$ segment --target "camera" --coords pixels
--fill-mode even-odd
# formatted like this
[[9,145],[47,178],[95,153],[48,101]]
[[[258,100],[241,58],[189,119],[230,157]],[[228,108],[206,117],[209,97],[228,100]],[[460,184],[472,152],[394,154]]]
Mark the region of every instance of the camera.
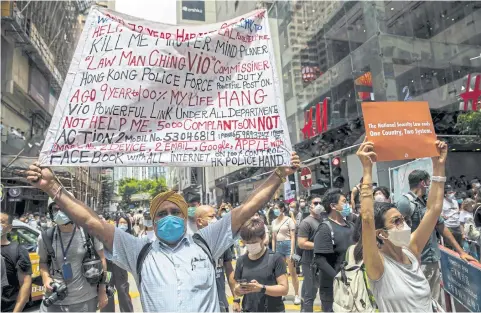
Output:
[[49,307],[57,301],[60,300],[64,300],[68,294],[67,287],[65,283],[61,283],[54,282],[50,283],[51,288],[52,287],[53,291],[51,295],[47,297],[43,300],[43,304],[47,307]]
[[115,287],[110,285],[106,285],[106,293],[108,298],[109,298],[113,297],[116,291]]

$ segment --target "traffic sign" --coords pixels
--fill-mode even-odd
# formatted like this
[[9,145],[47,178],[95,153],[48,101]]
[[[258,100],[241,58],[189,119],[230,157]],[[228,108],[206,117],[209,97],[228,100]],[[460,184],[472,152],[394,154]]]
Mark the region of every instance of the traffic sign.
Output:
[[307,167],[306,167],[301,170],[301,183],[304,187],[305,188],[310,188],[312,185],[312,174],[311,170]]

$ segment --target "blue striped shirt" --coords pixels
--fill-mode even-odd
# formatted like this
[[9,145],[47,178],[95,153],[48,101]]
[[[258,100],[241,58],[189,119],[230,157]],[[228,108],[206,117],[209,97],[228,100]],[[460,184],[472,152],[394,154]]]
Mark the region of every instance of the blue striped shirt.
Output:
[[[141,302],[144,312],[220,312],[215,275],[215,269],[204,251],[194,242],[191,234],[186,234],[182,240],[174,247],[170,247],[164,244],[157,239],[153,242],[152,249],[145,259],[142,269],[142,282],[139,287],[136,269],[136,264],[138,256],[143,246],[148,242],[147,238],[137,238],[116,228],[113,247],[112,261],[133,274],[141,295]],[[207,243],[215,260],[221,257],[225,251],[233,244],[233,236],[231,226],[231,213],[229,213],[216,223],[212,224],[198,232]]]

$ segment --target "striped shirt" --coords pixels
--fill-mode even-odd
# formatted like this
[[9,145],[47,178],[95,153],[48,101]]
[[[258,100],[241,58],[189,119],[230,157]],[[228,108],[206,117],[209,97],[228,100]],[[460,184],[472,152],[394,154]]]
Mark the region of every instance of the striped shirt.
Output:
[[[142,282],[139,287],[136,269],[136,264],[138,256],[143,246],[148,242],[148,238],[137,238],[116,228],[113,247],[112,261],[133,274],[141,295],[141,302],[144,312],[220,312],[214,268],[205,252],[193,241],[191,234],[185,234],[184,238],[174,247],[170,247],[162,243],[156,238],[153,243],[151,252],[146,256],[142,269]],[[214,260],[219,259],[228,248],[234,243],[231,225],[231,213],[229,213],[216,223],[212,224],[198,232],[208,244]]]

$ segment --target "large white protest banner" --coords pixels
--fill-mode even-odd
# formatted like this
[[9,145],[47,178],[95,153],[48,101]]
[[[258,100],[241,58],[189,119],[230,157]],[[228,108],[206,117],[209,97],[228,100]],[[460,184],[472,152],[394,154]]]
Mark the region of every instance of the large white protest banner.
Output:
[[57,104],[39,160],[42,165],[55,166],[234,166],[271,167],[289,164],[291,147],[278,77],[275,67],[274,51],[266,11],[259,10],[223,23],[204,25],[168,25],[139,19],[95,6],[88,16]]

